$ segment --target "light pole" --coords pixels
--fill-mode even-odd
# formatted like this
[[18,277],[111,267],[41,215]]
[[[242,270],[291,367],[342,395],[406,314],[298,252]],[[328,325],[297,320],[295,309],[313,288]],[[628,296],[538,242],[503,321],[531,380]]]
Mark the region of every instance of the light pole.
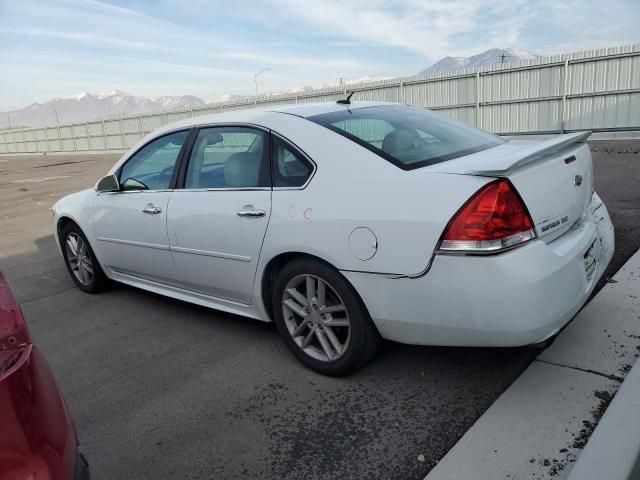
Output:
[[59,125],[59,121],[58,114],[57,110],[54,110],[56,119],[56,123],[58,127]]
[[255,90],[255,94],[254,105],[257,105],[258,92],[258,88],[257,77],[264,72],[270,70],[270,68],[265,68],[263,69],[254,75]]
[[9,130],[11,130],[12,129],[10,117],[10,114],[8,114],[7,117],[9,126]]

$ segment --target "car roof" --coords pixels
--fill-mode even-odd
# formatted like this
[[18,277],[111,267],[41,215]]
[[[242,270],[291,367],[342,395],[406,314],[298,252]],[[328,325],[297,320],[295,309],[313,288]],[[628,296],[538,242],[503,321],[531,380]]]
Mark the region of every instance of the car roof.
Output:
[[275,115],[291,115],[301,118],[306,118],[321,114],[386,105],[400,105],[392,102],[366,102],[353,102],[349,104],[339,104],[335,102],[327,102],[275,105],[253,108],[248,108],[195,116],[169,123],[154,130],[145,136],[130,149],[130,154],[152,139],[180,129],[186,129],[194,127],[228,123],[242,123],[269,126],[269,117]]
[[333,102],[304,103],[281,105],[260,109],[260,110],[294,115],[305,118],[312,116],[339,111],[350,110],[385,105],[391,105],[394,103],[388,102],[374,102],[370,101],[356,102],[355,101],[349,104],[341,104]]
[[187,128],[195,126],[228,122],[257,123],[265,119],[265,115],[280,114],[284,114],[293,115],[302,118],[307,118],[316,115],[327,113],[385,105],[394,105],[394,103],[388,102],[353,102],[349,104],[339,104],[335,102],[320,102],[316,103],[277,105],[237,110],[232,110],[224,112],[202,115],[198,115],[170,123],[153,131],[152,135],[157,136],[162,133],[182,128]]

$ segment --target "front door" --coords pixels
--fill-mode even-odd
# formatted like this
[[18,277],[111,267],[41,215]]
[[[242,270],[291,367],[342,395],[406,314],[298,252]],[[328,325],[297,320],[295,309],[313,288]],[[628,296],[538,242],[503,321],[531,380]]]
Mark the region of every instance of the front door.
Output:
[[119,176],[122,191],[98,194],[94,204],[94,226],[99,248],[106,266],[116,272],[131,275],[165,283],[175,282],[176,272],[169,248],[166,225],[168,203],[172,192],[171,183],[180,153],[189,131],[180,131],[155,139],[134,154],[120,169]]
[[169,203],[167,222],[170,247],[175,261],[180,285],[188,289],[228,300],[250,304],[257,265],[271,210],[271,187],[267,146],[269,133],[254,128],[235,126],[203,128],[199,131],[189,159],[184,178],[184,188],[174,190]]

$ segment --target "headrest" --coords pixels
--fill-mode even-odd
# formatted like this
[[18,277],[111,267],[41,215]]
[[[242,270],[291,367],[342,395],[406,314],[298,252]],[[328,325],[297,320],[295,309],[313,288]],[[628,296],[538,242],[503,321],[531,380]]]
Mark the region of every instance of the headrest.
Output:
[[382,151],[391,155],[405,151],[414,149],[422,143],[421,138],[415,130],[411,129],[397,129],[386,135],[382,144]]
[[247,152],[240,152],[231,155],[225,163],[224,170],[225,183],[227,187],[256,187],[258,184],[258,180],[260,164],[260,155]]
[[202,139],[206,141],[209,146],[223,141],[223,136],[218,132],[214,130],[202,130]]

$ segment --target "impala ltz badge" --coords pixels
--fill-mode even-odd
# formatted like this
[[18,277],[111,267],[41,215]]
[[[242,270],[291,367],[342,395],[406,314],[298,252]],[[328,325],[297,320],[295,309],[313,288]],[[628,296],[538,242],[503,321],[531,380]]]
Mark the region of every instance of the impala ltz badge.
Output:
[[575,186],[579,186],[582,184],[583,178],[581,175],[576,175],[574,179],[574,184]]

